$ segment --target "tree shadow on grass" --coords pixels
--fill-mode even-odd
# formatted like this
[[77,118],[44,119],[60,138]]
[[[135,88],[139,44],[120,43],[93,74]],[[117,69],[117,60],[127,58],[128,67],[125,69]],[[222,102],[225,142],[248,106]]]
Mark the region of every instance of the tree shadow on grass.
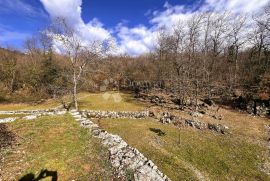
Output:
[[50,177],[51,177],[51,181],[57,181],[58,177],[57,175],[57,171],[48,171],[47,169],[43,170],[43,168],[40,172],[40,173],[35,179],[35,175],[32,173],[30,173],[26,175],[19,179],[19,181],[38,181],[45,178]]
[[156,128],[149,128],[149,130],[155,133],[157,133],[158,136],[164,136],[167,134],[160,129]]

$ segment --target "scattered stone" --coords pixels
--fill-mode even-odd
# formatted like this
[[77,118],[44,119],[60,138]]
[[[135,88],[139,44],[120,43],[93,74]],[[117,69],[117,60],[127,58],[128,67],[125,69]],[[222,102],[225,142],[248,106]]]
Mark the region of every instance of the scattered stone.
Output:
[[199,112],[192,112],[189,114],[193,117],[203,117],[203,114]]
[[190,126],[194,128],[200,129],[204,129],[208,126],[206,124],[201,122],[197,120],[185,120],[185,124]]
[[191,127],[202,130],[203,129],[207,129],[212,130],[218,133],[224,134],[229,132],[229,127],[224,125],[218,124],[213,124],[209,123],[207,124],[197,120],[185,120],[185,124]]
[[213,130],[219,133],[226,134],[224,133],[228,132],[228,129],[230,129],[226,126],[219,124],[214,124],[208,123],[208,129]]
[[169,124],[174,120],[175,116],[173,116],[168,112],[164,112],[161,114],[160,121],[161,122],[164,124],[168,123]]

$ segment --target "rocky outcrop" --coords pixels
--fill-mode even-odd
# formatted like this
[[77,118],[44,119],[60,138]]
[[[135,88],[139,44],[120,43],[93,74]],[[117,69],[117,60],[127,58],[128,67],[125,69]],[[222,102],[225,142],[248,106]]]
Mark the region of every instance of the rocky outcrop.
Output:
[[122,118],[139,119],[144,118],[149,116],[149,112],[147,111],[136,112],[126,111],[118,111],[120,112],[114,111],[107,111],[89,110],[82,110],[84,111],[80,111],[85,114],[90,118]]
[[206,129],[207,128],[207,124],[204,123],[197,120],[185,120],[185,124],[191,127],[199,129]]
[[185,120],[185,124],[191,127],[202,130],[204,129],[208,129],[214,131],[218,133],[224,134],[229,132],[229,128],[227,126],[219,124],[205,123],[202,122],[197,120]]
[[128,145],[120,136],[111,134],[104,130],[99,127],[99,126],[80,114],[79,112],[75,111],[71,111],[71,113],[76,120],[80,122],[81,126],[90,130],[93,135],[101,140],[102,144],[108,148],[110,155],[110,159],[113,167],[117,170],[119,177],[125,177],[127,171],[132,171],[134,174],[134,179],[137,181],[169,181],[170,179],[159,170],[155,164],[136,149]]
[[215,131],[216,132],[224,134],[229,132],[227,131],[229,130],[228,126],[223,125],[219,124],[214,124],[208,123],[208,129],[211,130]]
[[160,122],[164,124],[168,123],[168,124],[172,123],[175,119],[175,116],[172,115],[168,112],[164,112],[161,114],[160,121]]
[[247,112],[250,114],[262,117],[266,117],[270,115],[270,109],[269,105],[268,107],[264,104],[266,103],[259,103],[261,102],[255,103],[254,101],[250,101],[247,105]]

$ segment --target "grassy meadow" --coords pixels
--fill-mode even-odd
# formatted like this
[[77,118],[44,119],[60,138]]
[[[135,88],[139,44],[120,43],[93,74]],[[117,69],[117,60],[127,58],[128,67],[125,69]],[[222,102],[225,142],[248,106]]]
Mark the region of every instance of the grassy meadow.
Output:
[[136,120],[124,119],[103,119],[98,121],[101,127],[112,133],[120,135],[124,139],[131,145],[139,149],[147,157],[153,160],[159,168],[173,180],[198,180],[201,178],[212,180],[267,180],[270,178],[266,174],[259,170],[259,166],[263,164],[266,147],[252,142],[246,141],[244,137],[233,135],[222,135],[207,131],[199,131],[191,128],[179,129],[171,125],[165,125],[149,119]]
[[12,149],[8,149],[2,152],[2,156],[5,158],[4,162],[0,162],[0,171],[1,179],[6,180],[12,179],[17,180],[28,174],[34,174],[36,178],[42,170],[46,169],[53,172],[57,172],[58,180],[110,180],[112,177],[112,169],[109,162],[103,158],[108,158],[107,152],[102,149],[98,140],[94,139],[86,129],[81,128],[77,122],[68,114],[63,116],[45,116],[32,121],[19,120],[12,123],[8,123],[8,128],[14,132],[17,136],[17,144]]

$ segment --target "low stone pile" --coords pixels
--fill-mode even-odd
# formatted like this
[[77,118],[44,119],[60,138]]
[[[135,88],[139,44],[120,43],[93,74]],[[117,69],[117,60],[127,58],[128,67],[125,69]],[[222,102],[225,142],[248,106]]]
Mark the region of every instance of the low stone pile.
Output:
[[148,159],[136,149],[128,145],[122,138],[117,135],[113,135],[102,129],[99,126],[88,119],[82,116],[79,112],[75,111],[71,111],[71,113],[76,120],[79,121],[82,127],[90,129],[90,130],[94,136],[102,140],[102,144],[107,147],[108,147],[110,155],[110,159],[113,167],[117,170],[119,177],[124,178],[128,170],[134,172],[134,177],[135,181],[169,181],[170,179],[160,171],[158,169],[156,165],[152,161]]
[[15,117],[8,117],[10,118],[6,118],[0,119],[0,123],[6,123],[15,121],[15,120],[19,118]]
[[[23,114],[27,115],[21,118],[24,120],[32,120],[36,119],[41,116],[48,115],[62,115],[66,113],[66,111],[60,110],[24,110],[20,111],[0,111],[0,116],[1,114],[6,115],[15,115],[20,114],[25,115]],[[15,121],[20,118],[16,117],[9,117],[7,118],[0,119],[0,123],[6,123]],[[28,115],[29,114],[31,115]]]
[[141,119],[147,117],[148,117],[149,113],[148,111],[135,112],[127,111],[118,111],[120,112],[114,111],[105,111],[87,110],[83,110],[85,111],[81,111],[85,114],[90,118],[124,118],[137,119]]
[[173,120],[174,122],[175,116],[172,115],[168,112],[164,112],[161,114],[160,121],[161,122],[164,124],[168,123],[168,124],[172,123]]
[[229,128],[227,126],[219,124],[205,123],[202,122],[197,120],[185,120],[185,124],[191,127],[202,130],[203,129],[208,129],[216,132],[219,133],[223,134],[228,133]]
[[[268,117],[266,116],[270,115],[270,107],[265,106],[265,104],[260,104],[262,105],[257,105],[256,108],[256,115],[262,117]],[[250,114],[254,115],[254,104],[253,102],[249,102],[247,105],[247,112]]]
[[228,132],[229,128],[227,126],[219,124],[214,124],[208,123],[208,129],[215,131],[219,133],[220,133],[224,134]]
[[0,111],[0,114],[5,114],[9,115],[13,114],[11,115],[16,114],[29,114],[34,115],[38,114],[45,115],[53,115],[57,114],[55,115],[65,114],[66,112],[65,110],[59,109],[46,109],[44,110],[25,110],[9,111]]
[[207,128],[207,124],[204,123],[197,120],[185,120],[185,124],[191,127],[199,129],[206,129]]

